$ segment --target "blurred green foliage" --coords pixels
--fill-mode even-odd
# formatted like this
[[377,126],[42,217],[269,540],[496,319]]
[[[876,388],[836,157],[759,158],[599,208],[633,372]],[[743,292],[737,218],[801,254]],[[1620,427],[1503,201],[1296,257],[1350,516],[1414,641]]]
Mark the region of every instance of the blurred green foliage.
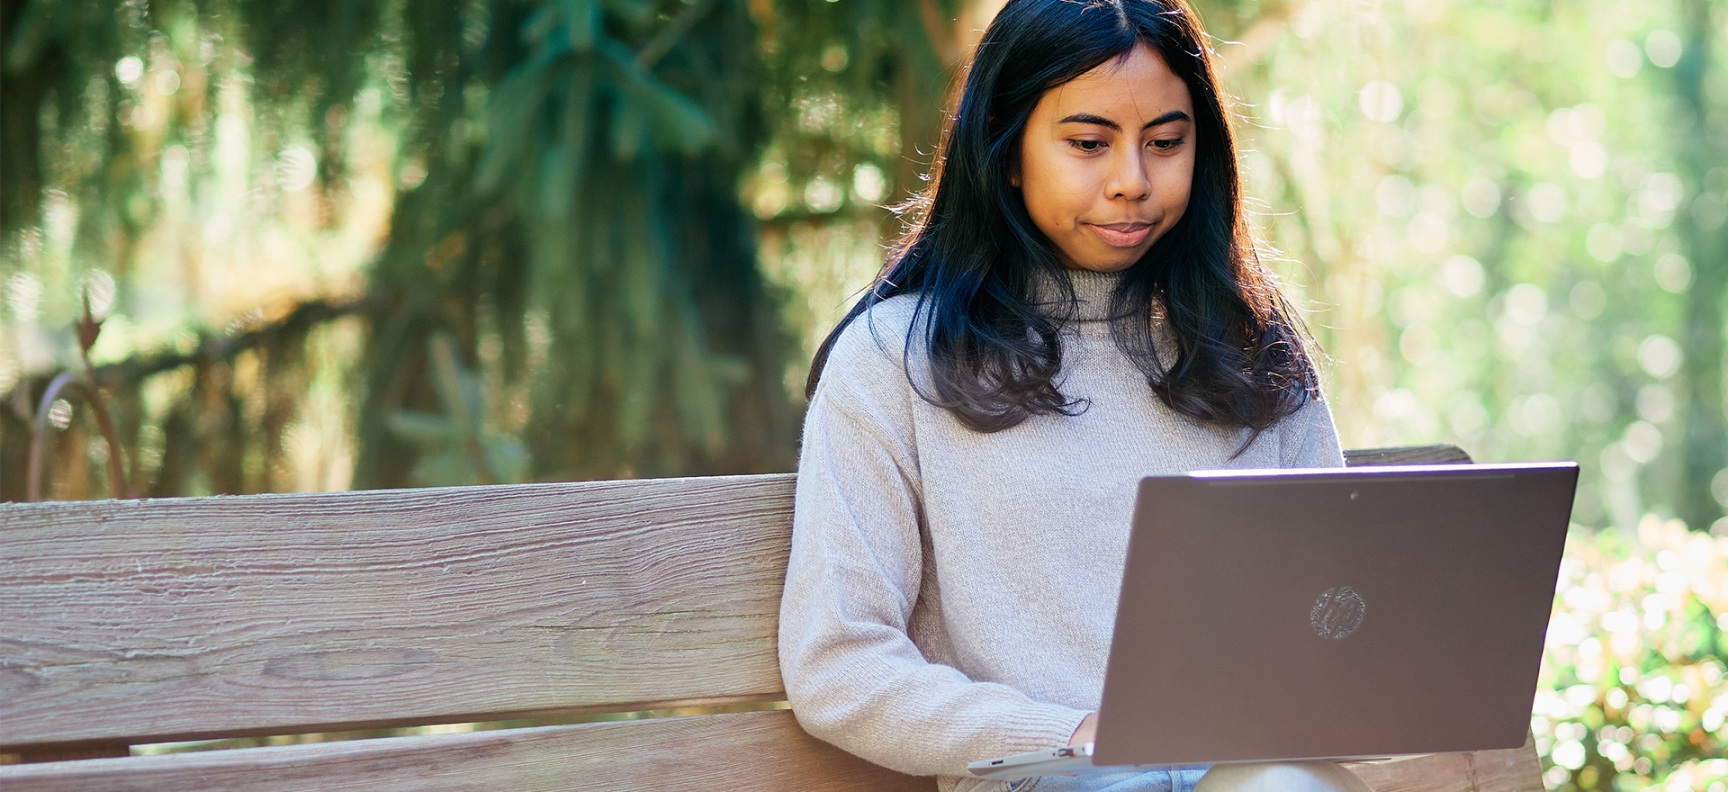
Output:
[[[113,383],[133,476],[151,494],[284,488],[296,435],[358,437],[348,452],[301,440],[307,455],[351,454],[351,487],[491,479],[483,467],[428,479],[402,415],[445,412],[429,342],[443,331],[478,384],[482,428],[520,441],[529,461],[516,475],[545,478],[771,469],[789,464],[797,410],[782,383],[798,379],[809,346],[876,269],[895,223],[882,208],[914,190],[935,136],[942,96],[994,3],[582,2],[354,5],[225,3],[59,3],[7,1],[5,216],[7,343],[0,344],[0,389],[28,397],[75,356],[67,328],[80,289],[94,291],[110,316],[97,362],[127,362],[171,350],[174,365],[135,366]],[[1201,3],[1244,120],[1245,164],[1265,235],[1332,363],[1328,380],[1349,446],[1455,441],[1486,459],[1576,456],[1587,463],[1580,522],[1628,527],[1646,512],[1676,515],[1702,531],[1722,520],[1728,431],[1723,419],[1723,298],[1728,289],[1728,148],[1718,41],[1727,16],[1696,0],[1611,9],[1513,0],[1467,6],[1262,1]],[[301,400],[304,351],[353,332],[360,358],[357,408],[334,422]],[[85,422],[73,420],[51,456],[72,467],[51,478],[64,498],[101,487]],[[326,320],[281,326],[297,303],[314,297],[339,303]],[[24,424],[6,423],[0,458],[19,470]],[[268,347],[223,345],[227,333],[262,329]],[[175,446],[170,422],[203,437],[197,448]],[[159,385],[198,361],[190,388]],[[316,273],[287,284],[283,270]]]
[[[47,416],[49,498],[108,496],[104,467],[118,453],[134,491],[164,495],[787,470],[795,455],[799,390],[810,349],[878,269],[897,222],[885,208],[920,188],[956,69],[998,4],[993,0],[466,0],[442,3],[221,0],[0,0],[0,493],[20,499],[34,416]],[[1348,447],[1456,442],[1483,460],[1576,457],[1585,471],[1536,729],[1554,787],[1707,787],[1719,779],[1724,558],[1728,472],[1723,308],[1728,293],[1728,9],[1708,0],[1609,5],[1510,0],[1449,4],[1410,0],[1198,0],[1240,114],[1247,186],[1269,256],[1326,352],[1329,399]],[[84,295],[106,322],[91,353],[120,437],[111,450],[76,399],[36,404],[52,376],[79,366],[72,324]]]
[[1682,523],[1648,518],[1633,533],[1611,532],[1571,536],[1561,571],[1561,591],[1552,617],[1533,721],[1538,749],[1546,759],[1545,781],[1551,789],[1640,789],[1649,786],[1691,790],[1728,790],[1728,739],[1723,738],[1728,703],[1728,539],[1688,531]]
[[1728,294],[1728,71],[1721,67],[1728,13],[1701,0],[1646,3],[1631,7],[1504,0],[1477,4],[1381,3],[1369,7],[1323,2],[1279,6],[1286,16],[1249,13],[1222,51],[1248,120],[1250,194],[1262,199],[1267,236],[1286,252],[1285,272],[1308,299],[1312,330],[1334,355],[1333,400],[1364,420],[1345,422],[1348,445],[1452,440],[1486,459],[1572,457],[1586,464],[1577,517],[1585,524],[1630,527],[1646,512],[1675,515],[1702,531],[1721,519],[1728,490],[1728,423],[1724,423],[1724,301]]
[[[368,487],[509,480],[758,471],[785,468],[794,454],[797,413],[780,380],[789,351],[736,187],[768,129],[757,89],[755,27],[742,3],[640,1],[412,4],[7,2],[7,168],[35,179],[8,180],[5,257],[11,326],[0,385],[17,397],[1,426],[0,467],[21,473],[40,372],[62,365],[68,348],[57,317],[80,291],[95,291],[108,319],[99,372],[127,427],[121,451],[139,491],[156,495],[254,491],[312,485]],[[359,352],[338,375],[356,398],[333,415],[312,404],[298,353],[331,343]],[[64,420],[54,438],[57,497],[87,497],[92,444],[80,421]],[[464,430],[457,454],[431,436],[434,415]],[[453,366],[471,380],[471,398],[455,399],[440,371]],[[315,299],[338,304],[315,322],[286,321]],[[301,476],[313,459],[346,456],[345,469]],[[21,497],[10,474],[0,477],[0,497]],[[101,36],[81,31],[101,19]]]

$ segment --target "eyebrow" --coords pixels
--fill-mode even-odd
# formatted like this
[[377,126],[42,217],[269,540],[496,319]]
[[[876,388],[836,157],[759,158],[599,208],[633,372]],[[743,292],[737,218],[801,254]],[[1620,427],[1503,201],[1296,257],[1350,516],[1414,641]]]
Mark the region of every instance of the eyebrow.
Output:
[[[1122,127],[1114,121],[1089,113],[1076,113],[1060,120],[1058,124],[1076,123],[1098,125],[1120,132]],[[1165,124],[1178,121],[1192,121],[1191,117],[1186,112],[1179,110],[1172,110],[1157,117],[1143,125],[1142,129],[1148,129]]]

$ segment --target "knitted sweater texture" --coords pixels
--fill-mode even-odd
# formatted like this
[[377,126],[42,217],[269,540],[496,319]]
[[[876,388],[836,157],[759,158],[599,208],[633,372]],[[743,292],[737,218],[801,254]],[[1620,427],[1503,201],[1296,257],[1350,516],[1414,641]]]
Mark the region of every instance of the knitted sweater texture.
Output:
[[1138,478],[1204,469],[1341,466],[1343,457],[1331,417],[1319,398],[1273,427],[1233,459],[1250,432],[1198,423],[1163,406],[1112,338],[1105,316],[1116,277],[1078,271],[1071,276],[1077,298],[1074,319],[1063,329],[1063,395],[1087,400],[1078,416],[1040,415],[999,433],[977,433],[918,395],[908,377],[928,377],[919,344],[907,345],[917,297],[891,297],[848,326],[834,345],[807,413],[798,473],[790,566],[781,608],[779,652],[786,688],[799,722],[812,734],[873,762],[911,774],[939,776],[942,789],[975,787],[965,776],[968,761],[1061,745],[1099,703]]

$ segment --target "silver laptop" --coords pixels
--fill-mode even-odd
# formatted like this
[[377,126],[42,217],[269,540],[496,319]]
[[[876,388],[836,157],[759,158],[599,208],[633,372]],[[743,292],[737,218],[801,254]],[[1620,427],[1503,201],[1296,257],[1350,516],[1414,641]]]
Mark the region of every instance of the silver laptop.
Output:
[[972,774],[995,778],[1200,766],[1228,762],[1316,759],[1361,760],[1405,755],[1520,747],[1526,739],[1542,650],[1579,471],[1575,463],[1227,471],[1144,478],[1140,487],[1094,743],[973,762]]

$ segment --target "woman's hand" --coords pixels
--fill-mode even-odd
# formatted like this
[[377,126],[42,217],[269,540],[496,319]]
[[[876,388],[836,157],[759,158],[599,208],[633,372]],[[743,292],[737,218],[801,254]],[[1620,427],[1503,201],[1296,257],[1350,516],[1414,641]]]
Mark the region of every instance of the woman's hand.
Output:
[[1073,746],[1082,745],[1093,741],[1095,736],[1097,713],[1090,713],[1085,716],[1072,735],[1068,745]]

